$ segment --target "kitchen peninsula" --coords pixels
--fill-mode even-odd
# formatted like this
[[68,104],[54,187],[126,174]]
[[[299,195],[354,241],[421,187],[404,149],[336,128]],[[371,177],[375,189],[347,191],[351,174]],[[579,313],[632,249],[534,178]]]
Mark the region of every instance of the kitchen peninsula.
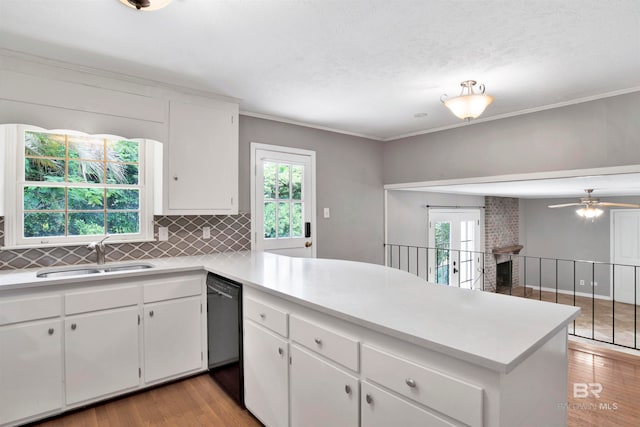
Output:
[[[401,424],[499,426],[566,424],[567,375],[567,325],[579,314],[579,308],[429,284],[405,272],[381,266],[348,261],[293,258],[262,252],[239,252],[190,257],[144,260],[155,267],[149,269],[56,278],[36,278],[36,270],[0,272],[0,377],[3,383],[30,369],[8,365],[20,358],[7,357],[11,350],[4,340],[15,338],[20,328],[46,326],[47,336],[58,336],[53,349],[69,375],[70,332],[81,331],[80,315],[96,320],[96,314],[114,310],[115,321],[130,316],[140,323],[130,341],[141,344],[132,357],[135,379],[111,390],[78,391],[72,400],[68,381],[66,392],[61,394],[62,374],[46,373],[61,395],[39,400],[52,402],[50,407],[34,408],[32,413],[11,418],[0,415],[0,426],[36,419],[207,369],[201,350],[206,348],[206,323],[199,312],[194,321],[201,327],[194,336],[197,358],[186,365],[185,369],[160,372],[175,360],[150,357],[171,347],[167,341],[160,347],[146,341],[153,333],[151,319],[159,321],[162,307],[192,302],[187,315],[205,303],[204,272],[213,272],[241,283],[244,287],[245,401],[248,409],[266,425],[309,425],[309,419],[319,424],[344,421],[343,425],[383,425],[392,420]],[[3,384],[0,402],[2,413],[7,414],[13,390]],[[66,343],[55,330],[64,324]],[[42,377],[25,381],[43,385]],[[264,390],[265,380],[275,388]]]

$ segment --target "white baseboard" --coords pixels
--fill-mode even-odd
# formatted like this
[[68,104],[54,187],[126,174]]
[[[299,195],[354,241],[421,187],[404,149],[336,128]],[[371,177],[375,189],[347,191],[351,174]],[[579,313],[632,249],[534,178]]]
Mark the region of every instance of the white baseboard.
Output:
[[[606,300],[610,301],[611,297],[607,295],[602,295],[576,291],[574,295],[587,298],[592,298]],[[550,292],[552,293],[556,292],[556,288],[551,288],[545,287],[539,288],[541,287],[535,285],[527,286],[527,287],[536,290],[542,289],[542,291]],[[570,290],[557,289],[557,293],[562,294],[569,295],[573,295],[574,292]]]

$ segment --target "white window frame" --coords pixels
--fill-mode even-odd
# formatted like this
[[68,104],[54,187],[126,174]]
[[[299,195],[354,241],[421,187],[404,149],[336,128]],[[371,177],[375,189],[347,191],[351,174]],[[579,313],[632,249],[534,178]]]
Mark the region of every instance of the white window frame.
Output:
[[140,203],[139,211],[140,219],[140,232],[129,234],[116,234],[110,235],[109,243],[140,241],[154,241],[153,213],[154,209],[153,169],[154,161],[154,150],[151,143],[155,141],[104,134],[92,135],[77,131],[65,129],[54,129],[50,130],[30,125],[14,125],[0,125],[0,153],[0,163],[3,167],[4,175],[0,180],[0,185],[4,179],[4,194],[0,203],[0,216],[4,214],[5,220],[5,241],[2,249],[16,249],[58,246],[81,245],[96,241],[107,235],[65,236],[52,236],[33,238],[23,238],[23,212],[24,206],[23,191],[19,191],[24,185],[24,148],[25,132],[30,131],[83,136],[93,136],[101,138],[118,138],[138,142],[140,147],[138,164],[139,170],[139,179]]

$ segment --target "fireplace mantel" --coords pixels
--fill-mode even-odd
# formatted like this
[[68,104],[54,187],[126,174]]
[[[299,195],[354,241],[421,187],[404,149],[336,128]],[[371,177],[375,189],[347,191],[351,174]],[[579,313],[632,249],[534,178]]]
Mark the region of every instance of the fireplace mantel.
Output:
[[515,254],[515,255],[519,254],[522,249],[523,249],[523,245],[510,245],[512,246],[498,247],[492,249],[492,253],[495,255],[506,254]]

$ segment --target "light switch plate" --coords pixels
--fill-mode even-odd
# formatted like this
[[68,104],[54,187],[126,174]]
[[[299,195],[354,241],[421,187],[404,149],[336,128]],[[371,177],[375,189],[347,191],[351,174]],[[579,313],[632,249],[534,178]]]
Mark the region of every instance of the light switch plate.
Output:
[[202,238],[205,239],[210,239],[211,237],[210,227],[207,226],[202,228]]
[[161,241],[168,241],[168,227],[159,227],[158,230],[158,240]]
[[324,208],[324,215],[323,215],[325,219],[330,218],[330,208]]

